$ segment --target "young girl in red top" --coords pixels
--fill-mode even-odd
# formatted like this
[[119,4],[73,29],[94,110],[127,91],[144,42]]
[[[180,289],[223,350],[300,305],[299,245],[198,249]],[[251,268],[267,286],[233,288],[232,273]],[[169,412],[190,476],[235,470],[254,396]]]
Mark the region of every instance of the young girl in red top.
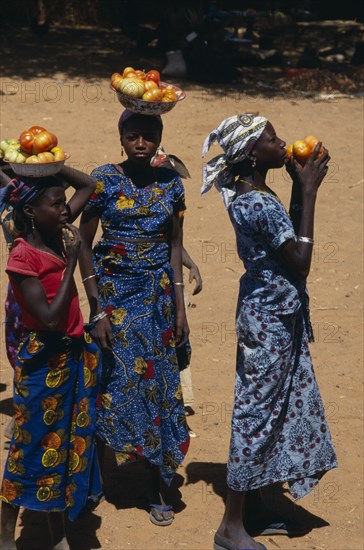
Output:
[[[14,388],[15,427],[5,468],[0,495],[2,501],[1,520],[1,549],[6,550],[15,549],[14,533],[20,505],[30,510],[47,511],[54,545],[64,538],[64,510],[68,508],[68,517],[73,521],[84,508],[89,498],[98,498],[101,490],[97,460],[94,450],[94,407],[97,389],[98,348],[83,330],[83,321],[73,275],[81,242],[78,229],[68,223],[78,216],[95,188],[95,180],[84,174],[66,166],[60,178],[55,176],[37,181],[31,178],[10,180],[0,193],[0,211],[12,206],[15,224],[23,233],[15,240],[11,249],[6,269],[17,302],[20,307],[26,334],[19,348],[15,367]],[[65,183],[74,187],[76,191],[66,205]]]

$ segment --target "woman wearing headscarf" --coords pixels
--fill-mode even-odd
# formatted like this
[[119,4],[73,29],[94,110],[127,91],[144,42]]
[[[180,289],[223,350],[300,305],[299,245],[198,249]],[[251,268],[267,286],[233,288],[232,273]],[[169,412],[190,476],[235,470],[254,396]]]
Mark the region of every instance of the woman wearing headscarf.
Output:
[[[15,414],[14,427],[0,492],[1,508],[1,547],[6,550],[15,549],[14,539],[16,522],[20,507],[39,512],[47,512],[53,548],[60,539],[63,548],[65,543],[64,511],[72,521],[84,510],[101,498],[101,485],[94,441],[95,422],[94,418],[97,389],[97,373],[100,351],[84,331],[78,295],[73,276],[81,243],[78,229],[66,222],[76,218],[95,189],[96,183],[91,177],[67,166],[60,177],[11,179],[0,192],[0,213],[9,208],[17,228],[22,233],[12,243],[6,269],[16,301],[20,309],[23,328],[23,338],[18,347],[15,364],[13,401]],[[65,184],[74,187],[74,193],[66,205]]]
[[[203,149],[204,157],[215,139],[224,151],[205,165],[202,193],[206,192],[214,185],[221,194],[236,234],[237,250],[247,272],[241,277],[236,319],[236,328],[238,337],[235,394],[227,475],[228,489],[224,516],[215,536],[214,544],[215,550],[260,549],[264,548],[247,534],[242,519],[244,497],[247,492],[287,481],[294,500],[300,498],[311,491],[325,472],[337,466],[336,458],[313,368],[308,344],[313,338],[309,315],[306,281],[312,258],[314,215],[317,192],[327,172],[328,151],[319,156],[321,144],[317,145],[304,167],[294,161],[288,165],[284,142],[277,135],[271,123],[261,116],[245,114],[228,117],[206,138]],[[289,216],[275,192],[265,183],[268,169],[280,168],[286,165],[293,181]]]

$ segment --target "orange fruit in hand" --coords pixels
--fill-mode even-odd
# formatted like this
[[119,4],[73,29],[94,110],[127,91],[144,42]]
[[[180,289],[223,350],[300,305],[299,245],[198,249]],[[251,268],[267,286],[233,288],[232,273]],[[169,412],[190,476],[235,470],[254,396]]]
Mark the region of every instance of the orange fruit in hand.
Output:
[[288,158],[291,159],[293,155],[293,145],[291,144],[286,147],[286,153]]
[[305,164],[305,163],[310,156],[312,151],[309,145],[306,141],[302,140],[298,140],[293,143],[292,151],[293,149],[293,157],[301,164]]
[[[312,135],[309,135],[305,137],[304,140],[309,146],[311,150],[312,153],[316,145],[319,141],[316,137]],[[321,145],[321,148],[317,156],[317,158],[319,157],[323,154],[324,150],[324,149]]]

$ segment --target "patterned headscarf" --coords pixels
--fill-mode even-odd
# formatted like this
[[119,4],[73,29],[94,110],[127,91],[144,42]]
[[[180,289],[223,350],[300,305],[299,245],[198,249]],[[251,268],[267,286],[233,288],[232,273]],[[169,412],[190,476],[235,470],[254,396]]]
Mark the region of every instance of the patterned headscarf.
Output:
[[[19,231],[15,228],[13,216],[13,210],[19,210],[26,204],[30,202],[38,196],[44,190],[44,185],[37,184],[34,180],[25,181],[15,178],[10,180],[6,186],[0,189],[0,223],[2,227],[6,242],[10,245],[16,237],[19,236]],[[7,215],[1,216],[6,208],[9,212]]]
[[21,209],[26,204],[30,202],[38,196],[43,190],[44,186],[31,179],[26,181],[23,181],[15,177],[14,179],[10,180],[6,186],[0,190],[0,215],[7,208],[11,207],[14,209]]
[[235,179],[229,165],[238,163],[249,157],[257,141],[261,135],[267,123],[267,118],[251,114],[242,114],[240,115],[235,115],[224,120],[221,123],[206,139],[203,146],[202,157],[205,156],[213,142],[217,140],[224,153],[215,157],[204,165],[203,176],[203,184],[201,188],[201,194],[205,193],[211,189],[213,184],[221,194],[227,209],[235,196],[236,192],[234,183]]

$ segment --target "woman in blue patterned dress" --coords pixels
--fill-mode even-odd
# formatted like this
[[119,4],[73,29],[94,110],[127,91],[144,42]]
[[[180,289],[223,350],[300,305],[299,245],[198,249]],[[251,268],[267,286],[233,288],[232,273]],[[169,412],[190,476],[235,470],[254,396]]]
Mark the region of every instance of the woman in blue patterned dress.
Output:
[[[187,340],[189,331],[185,312],[182,278],[182,238],[178,214],[185,209],[183,184],[176,172],[165,168],[153,168],[150,163],[161,141],[162,131],[161,117],[134,114],[125,110],[119,121],[120,140],[128,160],[119,164],[107,164],[94,170],[92,175],[98,180],[97,189],[82,216],[80,228],[84,245],[81,253],[80,264],[91,311],[97,322],[92,334],[104,351],[104,362],[98,406],[97,432],[100,441],[115,451],[118,464],[127,464],[141,454],[151,468],[153,481],[150,507],[150,520],[158,525],[169,525],[173,520],[173,510],[164,502],[162,494],[163,483],[170,484],[187,451],[189,443],[175,346],[182,346]],[[91,250],[99,221],[102,227],[102,237]]]
[[324,473],[336,466],[336,458],[312,364],[308,343],[312,338],[305,281],[309,273],[313,246],[314,213],[317,191],[327,172],[328,151],[319,156],[319,143],[305,165],[301,166],[295,161],[289,164],[288,170],[293,180],[290,217],[278,197],[266,183],[266,176],[269,169],[282,167],[288,163],[284,141],[278,138],[272,125],[263,117],[251,115],[237,115],[224,120],[205,140],[203,156],[216,139],[224,152],[205,165],[202,193],[208,191],[214,184],[221,193],[235,231],[238,252],[246,271],[240,282],[236,325],[238,341],[235,395],[227,476],[228,491],[224,516],[215,536],[214,545],[216,550],[245,548],[256,549],[265,548],[247,534],[242,521],[244,498],[247,492],[287,481],[294,500],[301,498],[314,488]]

